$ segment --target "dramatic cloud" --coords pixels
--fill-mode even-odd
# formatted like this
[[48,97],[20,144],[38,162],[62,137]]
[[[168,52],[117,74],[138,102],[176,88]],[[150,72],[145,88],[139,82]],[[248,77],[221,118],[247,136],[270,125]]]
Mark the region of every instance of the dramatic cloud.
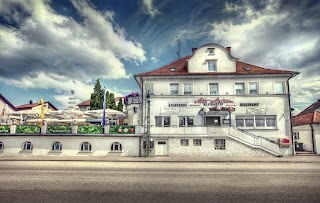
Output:
[[291,80],[291,89],[293,106],[301,110],[310,104],[316,101],[320,96],[319,86],[320,74],[319,56],[320,46],[320,37],[318,28],[320,27],[319,14],[319,5],[312,6],[306,1],[299,1],[287,3],[279,1],[268,0],[261,2],[258,6],[248,1],[244,1],[237,3],[226,3],[224,12],[231,17],[226,20],[212,23],[212,28],[211,35],[221,44],[225,46],[232,46],[232,54],[244,61],[269,68],[294,70],[301,72],[301,75]]
[[161,13],[159,11],[158,9],[154,7],[153,2],[153,0],[142,0],[142,4],[144,12],[149,15],[153,17]]
[[[124,29],[117,25],[114,20],[114,13],[109,11],[102,12],[97,10],[87,1],[71,1],[74,7],[83,21],[79,22],[69,16],[64,16],[59,14],[51,8],[49,1],[17,0],[4,0],[0,2],[0,16],[6,23],[0,25],[0,81],[26,88],[44,88],[61,90],[65,90],[68,83],[68,89],[73,88],[79,90],[75,92],[89,92],[89,88],[86,84],[91,82],[98,78],[107,78],[116,79],[129,77],[121,60],[126,60],[137,63],[140,63],[146,60],[145,53],[141,44],[132,39],[128,40]],[[90,85],[90,93],[92,88]]]

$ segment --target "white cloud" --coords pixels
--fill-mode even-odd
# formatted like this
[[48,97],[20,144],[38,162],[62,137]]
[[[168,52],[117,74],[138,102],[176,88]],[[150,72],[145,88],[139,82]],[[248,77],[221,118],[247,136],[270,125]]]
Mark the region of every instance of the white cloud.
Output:
[[247,0],[235,3],[226,3],[224,12],[231,15],[236,13],[237,16],[229,18],[223,21],[217,21],[211,24],[212,27],[211,34],[220,44],[232,47],[232,55],[246,62],[268,68],[293,70],[301,72],[300,75],[290,80],[292,99],[292,105],[294,108],[303,109],[315,101],[320,97],[319,85],[320,77],[320,67],[318,63],[315,63],[316,54],[320,49],[320,37],[317,30],[313,28],[317,23],[315,18],[308,18],[300,17],[306,15],[300,7],[292,8],[282,8],[281,1],[267,0],[262,2],[262,8],[258,9]]
[[151,60],[154,64],[155,63],[159,60],[155,57],[151,57],[150,61]]
[[160,14],[160,12],[153,4],[153,0],[142,0],[142,4],[144,12],[147,14],[148,14],[153,17],[159,14]]

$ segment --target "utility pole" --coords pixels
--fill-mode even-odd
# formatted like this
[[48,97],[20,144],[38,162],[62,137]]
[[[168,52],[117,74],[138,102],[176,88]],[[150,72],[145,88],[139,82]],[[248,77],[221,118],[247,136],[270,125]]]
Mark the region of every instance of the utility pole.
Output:
[[148,89],[147,96],[146,95],[147,99],[147,132],[145,137],[146,141],[146,147],[145,151],[146,153],[146,157],[150,157],[151,148],[150,131],[150,94]]
[[180,58],[180,40],[178,38],[178,49],[177,53],[179,60]]

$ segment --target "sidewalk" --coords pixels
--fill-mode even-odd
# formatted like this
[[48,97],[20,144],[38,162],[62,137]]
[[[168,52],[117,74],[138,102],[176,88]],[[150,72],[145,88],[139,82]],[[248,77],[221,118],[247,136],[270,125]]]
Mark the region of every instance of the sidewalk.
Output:
[[9,156],[11,157],[0,156],[0,161],[85,161],[108,162],[276,162],[281,163],[285,162],[294,163],[320,163],[320,155],[314,155],[312,156],[300,156],[278,157],[151,157],[147,158],[145,157],[105,157],[83,156]]

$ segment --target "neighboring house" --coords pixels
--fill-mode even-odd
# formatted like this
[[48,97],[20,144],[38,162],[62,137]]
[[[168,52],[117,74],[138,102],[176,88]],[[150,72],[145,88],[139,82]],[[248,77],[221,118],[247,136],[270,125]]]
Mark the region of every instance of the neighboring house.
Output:
[[[87,100],[75,106],[79,106],[81,111],[89,111],[90,109],[90,100]],[[119,103],[120,98],[122,99],[123,107],[123,112],[126,110],[124,102],[124,98],[122,97],[115,97],[115,101],[117,106]]]
[[318,101],[312,104],[304,110],[297,115],[292,118],[293,131],[293,135],[295,140],[296,152],[305,151],[313,152],[317,154],[320,154],[320,100],[318,100]]
[[1,94],[0,95],[0,123],[4,123],[7,122],[8,118],[8,115],[9,113],[17,111],[16,107],[8,100]]
[[[38,102],[33,102],[31,99],[30,102],[28,104],[24,104],[19,106],[16,106],[18,112],[19,111],[32,111],[30,110],[39,111],[40,113],[41,108],[41,104]],[[59,110],[56,107],[49,102],[44,102],[44,108],[45,106],[44,111],[46,112],[50,111],[54,111]]]
[[[192,48],[192,55],[186,56],[155,70],[135,75],[135,79],[141,89],[142,95],[140,99],[130,99],[128,107],[128,125],[143,125],[145,135],[143,147],[144,149],[150,136],[152,150],[150,155],[161,156],[284,156],[293,155],[293,148],[291,144],[291,130],[289,96],[289,79],[300,73],[292,71],[267,69],[239,61],[239,59],[232,56],[230,47],[225,48],[217,44],[207,44],[197,48]],[[148,116],[148,103],[150,103],[150,111]],[[150,95],[149,100],[147,96],[148,90]]]

